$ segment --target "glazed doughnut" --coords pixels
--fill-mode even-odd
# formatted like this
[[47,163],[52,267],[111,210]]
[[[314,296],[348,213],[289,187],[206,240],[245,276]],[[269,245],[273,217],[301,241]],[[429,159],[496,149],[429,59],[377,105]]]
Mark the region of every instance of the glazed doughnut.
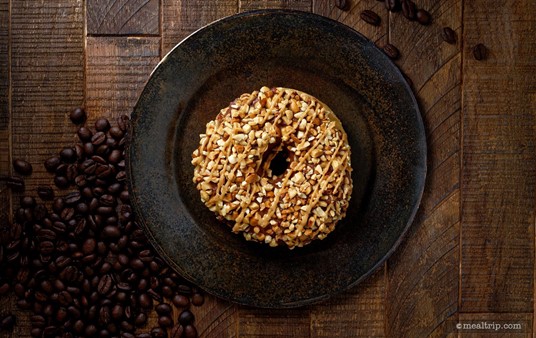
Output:
[[192,163],[195,167],[193,180],[201,196],[201,201],[236,233],[242,233],[246,239],[266,243],[272,246],[285,245],[291,248],[304,246],[315,239],[323,239],[334,230],[336,223],[345,216],[352,190],[350,151],[346,135],[339,120],[329,108],[311,95],[293,89],[261,87],[260,91],[243,94],[220,112],[214,120],[207,123],[205,133],[200,135],[199,147],[192,154]]

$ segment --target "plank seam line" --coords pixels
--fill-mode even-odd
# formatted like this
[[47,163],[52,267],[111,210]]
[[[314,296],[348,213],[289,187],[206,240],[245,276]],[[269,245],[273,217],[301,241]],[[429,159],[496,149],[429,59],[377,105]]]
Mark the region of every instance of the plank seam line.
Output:
[[89,37],[126,37],[139,38],[156,37],[160,37],[160,34],[156,34],[152,33],[143,34],[119,33],[110,33],[112,34],[104,33],[87,33],[86,36]]
[[[462,273],[463,249],[462,251],[463,243],[463,209],[464,183],[463,179],[464,165],[463,161],[464,155],[464,113],[464,77],[464,50],[465,46],[464,42],[465,28],[464,20],[465,8],[465,1],[461,0],[461,14],[460,39],[460,62],[459,79],[460,101],[461,99],[459,117],[460,122],[459,139],[459,187],[460,196],[459,205],[459,220],[460,222],[459,231],[458,278],[458,304],[457,308],[458,316],[462,308]],[[457,337],[461,338],[461,332],[458,332]]]
[[[120,32],[132,18],[137,14],[148,4],[150,0],[146,0],[135,12],[131,14],[127,20],[125,20],[121,27],[119,29]],[[124,4],[121,8],[121,11],[124,6]]]
[[458,52],[456,53],[455,53],[441,64],[427,79],[420,87],[417,91],[418,96],[419,95],[421,94],[421,90],[434,78],[437,73],[445,67],[462,52]]

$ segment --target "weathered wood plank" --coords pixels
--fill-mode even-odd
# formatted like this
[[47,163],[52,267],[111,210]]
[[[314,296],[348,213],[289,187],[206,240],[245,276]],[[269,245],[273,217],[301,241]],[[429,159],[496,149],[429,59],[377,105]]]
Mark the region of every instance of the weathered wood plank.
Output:
[[386,270],[381,268],[358,286],[324,303],[311,307],[311,338],[358,337],[385,337],[384,326],[384,322],[385,304],[384,300],[386,288]]
[[268,337],[285,337],[310,338],[310,312],[309,308],[288,309],[278,310],[258,309],[239,307],[239,323],[238,328],[239,332],[238,336],[247,338]]
[[[491,6],[485,1],[472,1],[464,3],[463,114],[462,232],[461,293],[461,312],[532,312],[534,300],[534,239],[536,176],[536,152],[535,131],[536,83],[533,78],[536,73],[536,44],[533,29],[536,25],[536,2],[503,1],[500,6]],[[478,62],[473,58],[471,48],[478,43],[483,43],[489,49],[489,58]]]
[[196,30],[208,24],[213,21],[238,12],[238,0],[232,0],[208,1],[186,0],[162,0],[163,11],[162,26],[162,55],[166,54],[169,50],[183,39]]
[[[387,40],[388,30],[389,26],[388,22],[389,18],[388,12],[385,8],[383,2],[364,0],[349,1],[350,5],[349,9],[345,11],[339,9],[334,6],[334,1],[318,0],[313,0],[313,12],[331,18],[347,25],[355,29],[369,39],[381,45],[385,44]],[[378,27],[370,25],[360,18],[360,13],[364,10],[371,10],[377,13],[381,19],[381,23]]]
[[86,100],[86,106],[89,116],[90,123],[100,116],[112,118],[125,114],[129,115],[151,72],[160,59],[160,38],[154,37],[135,38],[131,37],[87,37]]
[[[11,168],[10,149],[10,112],[9,101],[10,89],[9,84],[10,80],[9,63],[9,0],[2,0],[0,3],[0,174],[6,175],[10,173]],[[9,220],[10,200],[10,192],[4,182],[0,182],[0,224],[7,224]]]
[[160,35],[160,4],[159,0],[87,0],[86,4],[87,8],[86,12],[87,20],[87,33],[90,35],[137,35],[141,34],[148,35]]
[[413,82],[416,89],[427,134],[428,152],[428,170],[426,186],[419,212],[404,242],[389,262],[389,278],[387,294],[387,335],[397,337],[443,336],[447,334],[446,320],[457,312],[458,304],[460,208],[460,165],[461,57],[459,47],[443,43],[439,35],[442,27],[449,26],[459,31],[462,5],[460,0],[437,2],[419,2],[418,6],[429,11],[433,15],[434,25],[424,26],[407,20],[400,14],[390,14],[389,41],[400,50],[401,56],[397,63]]
[[252,10],[272,8],[284,9],[288,9],[299,10],[309,12],[312,10],[312,0],[239,0],[239,11],[242,12]]
[[200,336],[200,337],[211,338],[230,338],[239,337],[237,332],[238,320],[238,306],[209,295],[205,295],[205,302],[202,306],[193,308],[196,318],[196,327]]
[[22,158],[32,162],[35,172],[26,182],[27,192],[34,194],[37,184],[50,184],[50,174],[46,173],[42,164],[46,158],[56,153],[73,140],[74,127],[70,122],[68,116],[70,110],[83,104],[84,96],[84,20],[83,1],[57,0],[42,2],[37,7],[34,1],[11,1],[11,8],[12,131],[13,158]]

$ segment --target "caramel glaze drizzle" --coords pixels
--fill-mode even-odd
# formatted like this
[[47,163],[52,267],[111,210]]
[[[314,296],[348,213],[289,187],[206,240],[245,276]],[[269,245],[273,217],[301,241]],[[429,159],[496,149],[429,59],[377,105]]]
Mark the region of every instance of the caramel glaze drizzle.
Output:
[[[336,116],[319,101],[308,95],[291,89],[279,88],[270,89],[263,87],[261,91],[243,95],[221,111],[216,120],[207,123],[207,133],[201,136],[200,147],[194,152],[192,162],[195,166],[194,179],[201,191],[202,201],[213,211],[226,220],[235,222],[232,228],[234,232],[244,231],[245,238],[266,242],[272,246],[279,245],[282,241],[291,248],[306,244],[320,233],[329,233],[334,227],[336,222],[344,216],[351,192],[350,161],[350,151],[345,134]],[[298,220],[292,231],[271,231],[269,225],[280,226],[273,223],[274,216],[280,207],[280,201],[287,196],[292,185],[304,183],[305,174],[314,164],[309,161],[314,153],[320,151],[323,145],[334,152],[325,161],[319,160],[322,170],[300,210]],[[292,154],[295,162],[280,177],[272,176],[268,169],[269,163],[275,154],[284,147]],[[307,107],[303,110],[303,106],[293,114],[303,113],[301,118],[283,119],[285,111],[290,109],[291,100],[299,96],[299,103],[308,102]],[[332,193],[338,192],[339,199],[329,203],[319,212],[314,212],[330,183],[333,184]],[[254,182],[245,182],[246,176],[268,172],[267,181],[273,188],[274,194],[272,202],[267,196],[260,177],[254,176]],[[256,202],[258,197],[262,198],[265,208],[249,208]],[[256,132],[260,131],[261,141],[256,137],[251,139],[251,131]],[[326,224],[326,219],[317,213],[331,216],[331,224]],[[254,158],[254,167],[248,167],[244,165]],[[256,123],[247,128],[248,120],[256,119]],[[300,129],[302,118],[307,121],[305,127]],[[308,236],[304,236],[304,229],[312,229]],[[260,220],[253,222],[256,212],[260,216]],[[317,135],[313,135],[310,130],[316,126]],[[328,144],[335,141],[335,149]],[[238,181],[239,172],[244,179]],[[316,118],[320,123],[314,124]],[[268,151],[274,153],[266,156]],[[302,177],[295,176],[300,172]],[[266,102],[271,103],[265,108]],[[344,189],[339,190],[344,183]],[[339,208],[334,207],[339,202]],[[301,131],[303,136],[298,138]]]

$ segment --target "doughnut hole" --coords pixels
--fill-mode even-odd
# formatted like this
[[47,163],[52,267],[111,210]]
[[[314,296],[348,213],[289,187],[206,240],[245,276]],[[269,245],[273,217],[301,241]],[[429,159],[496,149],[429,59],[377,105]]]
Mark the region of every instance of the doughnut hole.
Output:
[[269,167],[271,171],[273,176],[278,176],[284,173],[287,169],[289,165],[288,158],[289,154],[286,150],[282,150],[276,153],[276,154],[271,161]]

